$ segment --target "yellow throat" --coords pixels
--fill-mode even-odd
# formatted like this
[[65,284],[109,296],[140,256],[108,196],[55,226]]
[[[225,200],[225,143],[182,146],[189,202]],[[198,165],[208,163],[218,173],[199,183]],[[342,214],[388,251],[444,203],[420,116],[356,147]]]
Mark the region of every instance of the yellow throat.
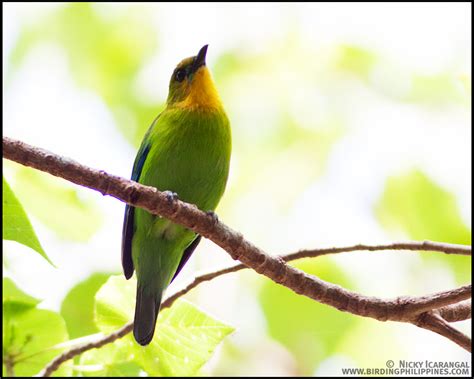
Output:
[[192,108],[213,109],[223,107],[220,98],[209,71],[206,66],[201,66],[198,70],[193,76],[193,77],[189,84],[188,93],[187,97],[182,101],[175,105],[181,108]]

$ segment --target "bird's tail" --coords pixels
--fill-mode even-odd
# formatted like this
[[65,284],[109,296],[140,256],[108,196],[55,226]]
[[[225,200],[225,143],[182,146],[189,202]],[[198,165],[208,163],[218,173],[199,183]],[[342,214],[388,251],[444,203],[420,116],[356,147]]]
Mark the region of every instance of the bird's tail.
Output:
[[150,291],[149,289],[138,284],[137,287],[136,303],[134,321],[134,326],[133,333],[136,340],[140,345],[148,345],[151,341],[153,337],[155,329],[157,317],[160,309],[162,294],[162,290],[154,291]]

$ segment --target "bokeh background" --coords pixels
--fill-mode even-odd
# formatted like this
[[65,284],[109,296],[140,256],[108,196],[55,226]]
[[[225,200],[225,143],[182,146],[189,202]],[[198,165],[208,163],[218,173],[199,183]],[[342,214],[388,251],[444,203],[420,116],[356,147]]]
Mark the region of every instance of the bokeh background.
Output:
[[[114,174],[129,178],[136,151],[147,127],[164,106],[171,72],[182,58],[196,54],[202,45],[209,44],[208,63],[233,127],[233,152],[227,192],[217,210],[220,219],[270,254],[290,253],[297,249],[388,242],[401,239],[430,240],[471,244],[471,3],[392,4],[221,4],[207,3],[127,4],[39,4],[3,3],[3,133]],[[236,328],[201,371],[208,375],[341,375],[341,367],[384,368],[387,360],[471,361],[469,354],[448,340],[414,326],[359,318],[303,298],[249,271],[218,278],[186,296],[205,311]],[[16,242],[4,241],[4,277],[10,277],[26,292],[42,300],[39,307],[67,313],[66,295],[80,282],[93,294],[110,274],[119,274],[121,234],[124,203],[4,160],[4,175],[23,204],[43,246],[57,268]],[[453,288],[471,281],[471,258],[431,253],[395,252],[356,252],[296,262],[296,266],[323,279],[364,294],[386,298],[402,295],[420,295]],[[232,264],[231,258],[211,242],[203,241],[168,293],[172,292],[199,272]],[[456,324],[463,332],[471,334],[469,321]],[[84,332],[68,329],[72,339]]]

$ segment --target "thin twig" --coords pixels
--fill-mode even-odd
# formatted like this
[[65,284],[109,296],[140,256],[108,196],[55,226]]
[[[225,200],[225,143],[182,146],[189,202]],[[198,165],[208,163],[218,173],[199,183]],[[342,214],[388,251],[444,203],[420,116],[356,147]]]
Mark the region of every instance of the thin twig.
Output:
[[412,323],[417,326],[434,332],[449,339],[465,349],[471,353],[472,348],[471,339],[463,333],[453,327],[449,324],[439,315],[435,313],[430,311],[431,312],[426,312],[418,316],[416,320]]
[[58,369],[60,365],[66,361],[71,359],[78,355],[82,354],[84,352],[95,348],[99,348],[116,340],[121,338],[126,335],[131,331],[133,327],[133,323],[128,323],[121,328],[114,332],[102,338],[97,341],[92,342],[73,348],[62,354],[53,359],[37,376],[44,377],[49,377],[52,373]]
[[13,358],[9,355],[8,354],[5,358],[4,356],[3,362],[5,365],[6,373],[7,377],[15,377],[14,368],[14,362]]
[[369,251],[392,250],[423,251],[443,252],[447,254],[466,255],[471,256],[471,246],[436,242],[430,241],[409,241],[407,242],[398,242],[386,244],[377,244],[373,245],[359,244],[347,247],[337,247],[309,250],[302,250],[293,254],[291,259],[298,259],[298,256],[305,257],[313,257],[321,255],[336,253],[358,251]]

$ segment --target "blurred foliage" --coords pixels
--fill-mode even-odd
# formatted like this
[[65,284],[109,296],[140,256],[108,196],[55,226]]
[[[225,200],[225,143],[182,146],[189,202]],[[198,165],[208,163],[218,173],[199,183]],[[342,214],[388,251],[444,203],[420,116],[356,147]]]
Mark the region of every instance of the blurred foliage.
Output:
[[26,213],[23,208],[23,207],[6,181],[3,176],[2,197],[3,208],[2,213],[2,225],[3,239],[16,241],[33,249],[46,259],[51,264],[53,264],[44,251],[37,237]]
[[[8,358],[14,362],[14,376],[32,376],[36,374],[59,353],[62,349],[53,348],[56,344],[69,340],[64,321],[60,315],[52,311],[37,309],[36,306],[38,301],[16,287],[12,280],[4,279],[3,300],[3,362]],[[56,372],[55,376],[70,375],[71,371],[69,365],[65,365]],[[6,368],[3,364],[3,376],[6,376]]]
[[412,102],[418,102],[437,105],[438,104],[444,104],[452,102],[460,103],[468,96],[460,87],[458,78],[451,74],[447,73],[440,73],[433,75],[415,75],[412,80],[411,91],[407,96],[406,100]]
[[17,311],[18,310],[24,310],[30,308],[35,307],[40,301],[20,290],[10,278],[3,278],[2,294],[3,306],[8,305],[9,310]]
[[369,80],[369,75],[377,62],[378,57],[374,52],[356,45],[341,45],[338,54],[337,68],[343,71],[347,71],[366,80]]
[[56,232],[59,237],[73,241],[84,242],[90,239],[94,233],[98,230],[102,223],[103,218],[96,203],[92,198],[93,194],[85,190],[63,180],[33,169],[21,166],[16,172],[14,189],[24,201],[26,208],[44,224]]
[[466,92],[469,96],[472,96],[472,79],[467,75],[461,75],[459,79],[464,87],[464,88]]
[[[306,49],[302,52],[291,39],[285,39],[271,49],[263,49],[255,53],[250,53],[243,50],[229,50],[221,54],[211,69],[233,127],[232,185],[228,187],[219,207],[230,214],[226,216],[243,223],[248,214],[243,210],[251,208],[258,203],[263,211],[261,217],[283,216],[290,211],[304,189],[320,177],[324,170],[326,161],[333,146],[345,133],[343,117],[330,106],[324,108],[312,98],[320,99],[322,90],[316,90],[324,81],[325,65],[315,71],[314,65],[318,60],[317,52]],[[259,222],[252,230],[257,236],[266,226],[265,222]],[[290,187],[286,181],[290,176],[292,181]]]
[[461,75],[458,82],[462,92],[464,94],[463,98],[463,102],[465,106],[469,109],[472,109],[472,80],[470,76],[466,75]]
[[[199,369],[210,358],[217,345],[234,329],[207,315],[185,300],[178,300],[171,308],[162,310],[159,314],[154,338],[148,346],[143,347],[132,341],[132,337],[128,336],[117,345],[109,350],[109,357],[111,362],[115,362],[113,357],[117,354],[116,349],[121,349],[122,353],[119,362],[137,362],[150,376],[186,376],[195,375]],[[122,276],[111,276],[96,294],[95,312],[97,325],[102,332],[108,333],[116,330],[133,318],[135,300],[136,280],[126,281]]]
[[354,45],[341,45],[336,56],[336,68],[342,72],[349,73],[364,81],[364,83],[380,93],[397,101],[429,106],[442,106],[456,104],[467,104],[467,99],[471,96],[462,87],[461,78],[448,71],[429,74],[414,72],[409,72],[397,62],[393,62],[369,49]]
[[[286,215],[300,198],[302,191],[320,177],[324,171],[326,160],[334,144],[342,134],[341,130],[321,131],[314,131],[303,129],[288,121],[285,126],[275,133],[275,140],[260,144],[256,150],[250,148],[239,156],[238,174],[239,178],[232,187],[228,188],[220,206],[232,212],[232,217],[237,218],[241,217],[245,218],[247,214],[244,209],[252,208],[254,204],[260,204],[262,208],[271,207],[272,211],[269,215],[274,212],[280,216]],[[268,229],[265,223],[260,222],[255,231]],[[243,194],[251,195],[247,200],[254,199],[252,204],[243,204],[246,198]],[[291,176],[291,187],[287,181]],[[271,193],[271,198],[267,195]]]
[[[397,237],[404,236],[417,240],[429,240],[468,245],[472,243],[471,230],[463,222],[454,196],[449,192],[439,186],[421,171],[415,170],[408,173],[388,178],[385,187],[384,191],[375,208],[375,213],[381,224]],[[433,253],[431,254],[421,254],[422,258],[428,261],[441,261],[452,266],[458,282],[463,283],[470,281],[471,270],[470,257],[453,255],[448,257]]]
[[99,332],[99,330],[95,324],[94,319],[94,302],[96,293],[107,280],[110,274],[100,273],[94,273],[85,280],[74,286],[67,294],[62,303],[60,312],[66,323],[70,338],[75,338]]
[[154,53],[157,47],[157,35],[151,17],[145,6],[130,6],[119,9],[111,4],[68,3],[35,20],[33,24],[24,27],[11,55],[12,66],[17,69],[35,45],[46,43],[54,43],[60,46],[66,54],[72,74],[79,86],[92,90],[99,94],[114,114],[118,127],[131,143],[138,145],[145,131],[157,114],[157,105],[147,103],[134,88],[137,76],[144,64]]
[[407,342],[391,327],[390,322],[382,323],[369,318],[360,317],[355,324],[340,340],[337,349],[337,356],[343,356],[350,357],[351,361],[355,361],[355,367],[363,368],[372,367],[384,367],[388,359],[398,356],[405,350],[403,345]]
[[[259,293],[259,298],[268,326],[269,334],[292,352],[300,370],[299,374],[305,376],[311,375],[320,362],[336,352],[341,340],[356,325],[356,317],[310,299],[296,294],[287,288],[267,280],[263,284]],[[351,288],[351,283],[343,271],[339,269],[337,265],[329,259],[318,258],[318,260],[310,259],[305,259],[293,266],[329,282],[335,283],[347,288]]]

